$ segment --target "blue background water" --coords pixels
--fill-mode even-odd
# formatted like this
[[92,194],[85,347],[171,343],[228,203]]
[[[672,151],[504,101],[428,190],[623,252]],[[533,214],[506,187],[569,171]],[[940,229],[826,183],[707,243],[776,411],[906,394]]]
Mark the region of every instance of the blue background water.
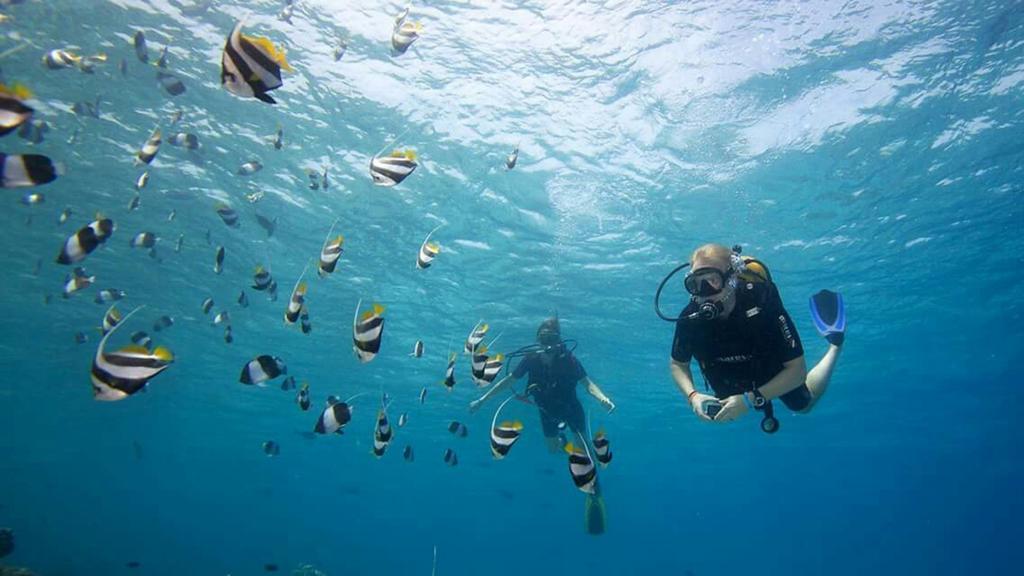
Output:
[[[285,570],[310,562],[330,574],[428,574],[435,544],[439,574],[522,573],[1005,574],[1021,562],[1020,351],[1024,349],[1021,198],[1024,4],[1017,2],[436,2],[412,8],[425,33],[404,56],[391,57],[388,44],[396,2],[298,2],[291,25],[276,19],[280,2],[232,2],[190,12],[191,2],[33,2],[5,9],[3,49],[26,46],[0,60],[5,80],[23,82],[35,92],[34,108],[54,128],[38,146],[7,135],[4,152],[42,152],[67,165],[67,175],[42,189],[45,205],[22,206],[19,191],[5,191],[0,403],[0,525],[15,529],[18,549],[6,561],[50,574],[120,574],[133,559],[146,574],[258,574],[269,561]],[[847,345],[827,397],[810,416],[782,415],[782,430],[772,438],[760,433],[753,415],[729,426],[704,425],[693,416],[666,371],[672,327],[654,317],[650,299],[662,276],[706,240],[738,244],[769,263],[813,363],[826,348],[810,323],[805,299],[822,286],[844,292],[851,317]],[[538,321],[556,310],[588,371],[619,406],[610,417],[584,400],[612,440],[616,461],[602,473],[609,532],[597,538],[582,533],[582,495],[571,485],[563,458],[546,455],[531,407],[509,405],[528,428],[506,461],[492,462],[487,445],[488,409],[470,418],[465,406],[476,395],[461,357],[454,393],[441,388],[446,355],[481,317],[491,323],[501,351],[529,342]],[[97,287],[127,290],[121,309],[147,304],[124,331],[146,329],[159,314],[174,314],[176,325],[156,337],[177,359],[144,393],[110,405],[92,401],[87,374],[104,306],[91,303]],[[262,352],[282,356],[297,379],[311,382],[315,408],[330,394],[387,391],[410,417],[381,461],[370,456],[373,399],[362,398],[346,436],[308,439],[317,411],[299,412],[290,392],[238,385],[241,364]],[[248,13],[247,31],[285,45],[293,65],[274,107],[230,95],[219,87],[219,54],[232,23]],[[347,243],[336,274],[310,288],[311,336],[280,323],[287,292],[337,217]],[[51,263],[62,241],[100,210],[116,220],[118,232],[84,263],[99,284],[66,301],[57,296],[67,268]],[[137,175],[132,156],[155,125],[198,133],[203,148],[196,154],[164,144],[137,212],[126,212]],[[350,316],[359,298],[387,305],[383,353],[369,365],[358,365],[350,346]],[[408,180],[392,190],[373,187],[366,170],[371,155],[408,129],[396,144],[416,148],[422,164]],[[136,61],[129,41],[137,29],[148,35],[151,59],[168,43],[171,70],[184,78],[189,92],[171,101],[155,84],[153,68]],[[43,69],[41,55],[60,46],[111,56],[93,75]],[[251,290],[248,310],[233,304],[260,262],[270,264],[283,294],[274,304]],[[228,347],[198,308],[207,295],[232,314],[236,341]],[[440,223],[441,254],[428,271],[414,270],[415,252],[426,233]],[[162,263],[128,247],[128,238],[145,229],[159,234]],[[227,199],[243,216],[240,230],[224,227],[212,208]],[[331,189],[310,191],[303,170],[330,166]],[[224,275],[214,275],[206,231],[228,250]],[[70,105],[102,95],[101,119],[76,117]],[[279,217],[278,233],[267,240],[252,212]],[[253,156],[267,167],[246,180],[233,172]],[[445,430],[450,419],[467,421],[471,436],[457,440]],[[338,64],[331,58],[336,34],[348,38],[349,50]],[[520,166],[506,173],[502,158],[520,143]],[[259,446],[269,438],[281,443],[281,456],[267,459]],[[266,138],[283,125],[286,148],[276,152]],[[449,446],[459,453],[460,466],[448,469],[440,457]],[[674,283],[665,304],[678,310],[683,296]],[[407,357],[416,338],[427,344],[423,359]],[[54,223],[64,205],[75,213],[64,227]],[[400,459],[407,442],[417,450],[415,464]],[[260,190],[266,197],[252,206],[243,195]],[[175,109],[185,111],[180,125],[168,126]]]

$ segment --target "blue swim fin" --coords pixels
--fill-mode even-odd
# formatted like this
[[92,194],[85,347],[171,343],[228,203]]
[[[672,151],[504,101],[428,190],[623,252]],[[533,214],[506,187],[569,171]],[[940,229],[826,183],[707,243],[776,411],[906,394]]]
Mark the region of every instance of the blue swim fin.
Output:
[[827,290],[822,290],[810,297],[810,305],[812,318],[819,333],[823,336],[832,344],[840,347],[843,343],[846,327],[846,320],[844,302],[841,294]]

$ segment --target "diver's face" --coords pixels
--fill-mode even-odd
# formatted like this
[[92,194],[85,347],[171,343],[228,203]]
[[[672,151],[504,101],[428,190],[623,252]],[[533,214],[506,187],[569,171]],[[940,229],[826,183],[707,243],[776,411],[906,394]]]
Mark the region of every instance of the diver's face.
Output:
[[[721,274],[708,274],[706,277],[708,281],[721,284],[727,276],[730,268],[728,264],[713,260],[701,258],[697,258],[691,264],[691,270],[698,273],[702,270],[712,269],[717,270]],[[725,301],[731,294],[731,290],[728,290],[726,285],[714,285],[719,291],[715,294],[703,296],[695,296],[697,303]]]

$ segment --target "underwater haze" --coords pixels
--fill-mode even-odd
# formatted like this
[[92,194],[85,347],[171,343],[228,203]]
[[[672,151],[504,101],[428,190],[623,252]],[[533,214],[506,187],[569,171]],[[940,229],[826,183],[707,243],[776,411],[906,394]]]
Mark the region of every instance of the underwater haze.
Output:
[[[6,85],[31,90],[32,122],[48,123],[41,139],[11,133],[0,139],[3,154],[42,154],[62,166],[53,183],[3,190],[0,312],[0,528],[11,529],[15,546],[0,564],[27,567],[38,575],[478,574],[1010,574],[1024,562],[1020,358],[1024,350],[1024,1],[437,1],[411,3],[406,21],[423,25],[404,54],[391,42],[405,0],[0,0],[0,69]],[[812,365],[824,352],[807,299],[823,287],[843,293],[849,326],[829,392],[810,415],[778,408],[780,431],[765,435],[754,413],[726,425],[695,417],[668,371],[674,326],[657,318],[652,300],[662,278],[708,241],[740,246],[769,267]],[[578,390],[593,430],[605,431],[616,457],[599,471],[607,524],[603,535],[583,530],[585,495],[572,482],[565,454],[548,454],[536,407],[509,401],[500,419],[521,420],[523,435],[504,460],[490,454],[489,427],[502,396],[472,415],[469,402],[485,392],[471,378],[465,338],[482,319],[491,351],[507,353],[534,342],[537,324],[556,313],[577,357],[617,407],[612,413]],[[94,401],[89,373],[103,335],[98,328],[112,303],[124,314],[144,305],[109,338],[108,353],[142,330],[175,359],[141,391],[115,403]],[[270,94],[276,105],[222,87],[222,54],[235,23],[279,46],[293,69]],[[238,381],[246,363],[263,354],[282,358],[297,385],[307,382],[311,407],[300,409],[280,376],[259,387]],[[117,226],[100,247],[75,266],[55,263],[67,239],[102,214]],[[369,363],[353,355],[353,315],[380,303],[385,321],[379,354]],[[414,150],[418,168],[394,187],[374,185],[370,162],[393,151]],[[328,395],[353,400],[344,435],[313,434]],[[300,277],[307,285],[308,334],[282,320]],[[372,454],[376,415],[386,392],[394,438],[381,459]],[[666,284],[661,307],[676,316],[688,300],[680,274]],[[343,251],[333,273],[318,277],[324,240],[344,235]],[[63,298],[66,275],[81,265],[95,283]],[[277,299],[252,288],[257,265],[279,282]],[[158,127],[164,140],[150,165],[135,155]],[[55,70],[42,63],[52,49],[87,59]],[[426,270],[416,259],[428,233],[441,250]],[[455,387],[443,385],[449,352],[456,352]],[[197,136],[197,150],[170,141],[179,132]],[[124,299],[97,303],[101,289],[124,290]],[[131,246],[143,232],[157,237],[153,250]],[[238,218],[230,227],[216,209],[228,205]],[[466,437],[448,432],[452,420],[467,425]],[[134,46],[139,31],[146,41],[145,63]],[[214,271],[217,246],[225,247],[220,273]],[[280,454],[268,455],[264,443],[277,442]]]

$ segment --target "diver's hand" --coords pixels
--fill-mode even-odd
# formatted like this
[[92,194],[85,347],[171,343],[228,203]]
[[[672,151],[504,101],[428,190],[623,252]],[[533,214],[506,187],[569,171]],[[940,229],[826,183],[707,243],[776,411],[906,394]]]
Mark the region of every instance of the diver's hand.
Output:
[[615,403],[609,398],[605,397],[600,400],[600,403],[607,409],[607,413],[610,414],[614,411],[616,407]]
[[711,395],[698,392],[696,392],[691,395],[690,400],[691,407],[695,414],[702,420],[710,422],[716,420],[704,413],[703,406],[705,402],[718,402],[717,398]]
[[726,398],[722,402],[722,408],[714,418],[714,422],[729,422],[738,419],[748,412],[748,408],[743,394],[737,394]]
[[469,406],[469,410],[471,414],[473,414],[477,412],[482,403],[482,401],[478,399],[479,400],[474,400],[470,402]]

